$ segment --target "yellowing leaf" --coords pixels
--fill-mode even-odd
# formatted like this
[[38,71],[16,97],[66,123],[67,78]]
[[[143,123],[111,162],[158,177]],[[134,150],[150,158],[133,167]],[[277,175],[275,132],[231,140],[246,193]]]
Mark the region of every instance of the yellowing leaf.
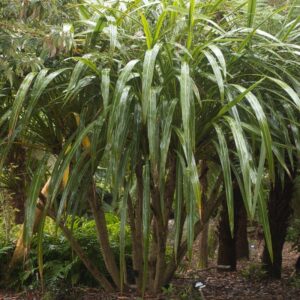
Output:
[[83,138],[82,143],[82,144],[85,149],[89,149],[91,145],[90,140],[87,136]]
[[[82,139],[82,146],[86,149],[90,149],[91,145],[90,139],[86,136]],[[80,122],[80,117],[78,113],[73,113],[73,115],[74,115],[77,126],[79,126]],[[68,146],[67,151],[69,148]]]
[[62,182],[63,188],[65,188],[67,184],[69,178],[70,166],[71,165],[68,165],[65,170],[63,175],[63,179]]

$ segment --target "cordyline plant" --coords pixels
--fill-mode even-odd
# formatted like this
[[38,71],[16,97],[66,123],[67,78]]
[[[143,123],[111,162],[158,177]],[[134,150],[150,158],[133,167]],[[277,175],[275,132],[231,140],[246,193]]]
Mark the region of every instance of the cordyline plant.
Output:
[[[43,221],[46,215],[55,219],[70,242],[73,249],[105,291],[125,290],[134,285],[139,292],[158,293],[171,279],[185,254],[191,256],[193,241],[218,205],[221,189],[225,191],[231,228],[233,232],[233,180],[240,186],[248,216],[253,217],[257,210],[264,228],[268,249],[272,250],[262,178],[268,177],[272,185],[274,177],[274,160],[284,164],[284,151],[294,151],[292,144],[298,144],[296,113],[300,107],[299,90],[299,19],[292,19],[292,5],[288,17],[280,19],[282,30],[273,34],[259,28],[265,24],[266,19],[255,20],[256,0],[238,6],[226,1],[140,1],[118,2],[87,0],[77,6],[80,17],[75,37],[80,55],[72,58],[78,63],[72,68],[53,70],[44,69],[37,73],[29,73],[21,85],[12,105],[2,109],[10,111],[8,123],[8,136],[4,141],[3,154],[7,153],[16,138],[41,149],[45,155],[33,176],[28,195],[24,228],[24,238],[27,246],[36,227],[40,223],[40,241],[42,237]],[[104,277],[87,257],[64,222],[67,211],[72,213],[87,202],[93,214],[100,247],[111,281]],[[110,248],[103,201],[96,192],[99,168],[106,168],[105,184],[111,186],[114,206],[121,219],[120,238],[120,256],[117,262]],[[125,261],[125,224],[130,226],[134,278],[127,278],[128,271]],[[204,178],[208,164],[213,164],[219,173],[209,196]],[[278,128],[292,123],[295,130],[287,133],[280,143],[273,143],[272,139],[277,138]],[[174,241],[171,245],[168,241],[169,232],[168,221],[175,215]],[[278,15],[283,9],[270,12],[267,21]],[[42,249],[40,249],[40,268],[42,271]],[[51,174],[45,186],[45,173]],[[279,124],[273,133],[274,122]],[[53,164],[49,169],[49,156]]]

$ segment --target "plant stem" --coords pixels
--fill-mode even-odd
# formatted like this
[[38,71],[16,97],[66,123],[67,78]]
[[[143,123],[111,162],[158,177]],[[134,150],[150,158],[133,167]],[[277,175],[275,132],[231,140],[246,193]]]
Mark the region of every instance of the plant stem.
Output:
[[122,288],[121,287],[119,272],[113,253],[110,247],[107,228],[105,216],[101,203],[97,203],[99,202],[96,196],[95,184],[93,181],[91,188],[91,195],[88,197],[91,209],[95,220],[96,226],[96,231],[101,250],[102,255],[107,269],[113,280],[118,289]]
[[[58,224],[59,227],[62,231],[64,235],[69,242],[73,251],[76,253],[88,270],[98,282],[105,290],[105,291],[110,292],[114,291],[115,289],[112,285],[99,271],[95,266],[95,265],[85,254],[83,250],[78,242],[73,236],[71,231],[65,226],[63,221],[59,221],[61,222]],[[56,222],[56,218],[55,213],[48,209],[47,215]],[[44,208],[44,207],[39,201],[38,206],[38,208],[41,212]]]

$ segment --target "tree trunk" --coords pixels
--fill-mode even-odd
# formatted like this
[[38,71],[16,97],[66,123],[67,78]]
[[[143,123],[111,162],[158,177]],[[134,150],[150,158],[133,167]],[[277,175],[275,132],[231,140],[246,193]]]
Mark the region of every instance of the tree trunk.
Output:
[[234,236],[231,236],[229,220],[226,199],[223,199],[221,214],[219,225],[219,244],[217,264],[220,266],[219,270],[225,270],[236,271],[236,249],[235,245],[236,227],[236,221],[234,227]]
[[[23,233],[24,229],[22,224],[22,226],[20,232],[12,258],[9,265],[9,271],[13,270],[17,263],[21,261],[24,259],[27,253],[27,249],[25,243],[24,245]],[[40,223],[42,218],[42,211],[38,208],[36,208],[35,213],[35,217],[33,228],[33,234],[37,232]],[[50,177],[43,187],[41,191],[41,195],[45,198],[49,197],[48,196],[48,190],[50,182]]]
[[97,199],[95,190],[95,186],[94,182],[92,182],[90,194],[88,198],[91,209],[95,220],[97,237],[100,245],[101,251],[104,261],[106,267],[114,283],[119,290],[121,288],[120,275],[119,269],[116,263],[115,258],[111,249],[109,241],[107,226],[105,218],[105,215],[103,210],[102,203],[99,203],[98,199]]
[[12,192],[12,205],[15,210],[15,224],[23,224],[24,220],[24,207],[26,196],[26,183],[27,179],[25,162],[26,152],[24,148],[18,144],[15,144],[12,148],[8,156],[8,164],[10,165],[12,172],[11,176],[13,176],[12,185],[10,188]]
[[202,231],[200,232],[199,239],[199,249],[200,253],[199,260],[199,267],[200,269],[204,269],[208,267],[208,238],[209,226],[209,222],[207,222],[204,226]]
[[[170,155],[168,158],[167,165],[169,170],[169,174],[166,179],[165,183],[164,204],[163,210],[160,203],[159,178],[153,177],[153,183],[151,189],[151,194],[153,214],[153,225],[154,230],[153,235],[153,243],[151,247],[156,248],[155,267],[155,274],[154,281],[149,283],[149,287],[151,291],[155,294],[160,292],[162,287],[164,284],[164,279],[167,262],[166,261],[166,251],[168,232],[168,222],[170,218],[174,196],[175,191],[176,181],[174,174],[176,169],[176,162],[175,155]],[[153,260],[150,256],[149,261],[149,268],[152,264]]]
[[[211,215],[216,211],[220,204],[222,199],[225,198],[223,194],[219,195],[220,187],[223,179],[222,175],[219,175],[216,184],[209,197],[207,208],[207,212],[204,216],[203,220],[197,221],[195,225],[194,238],[195,239],[203,229],[204,225],[208,222]],[[187,249],[187,240],[184,240],[180,245],[178,249],[177,256],[173,254],[171,259],[166,267],[163,284],[167,284],[172,278],[181,261],[186,253]],[[182,233],[183,223],[182,225],[181,231]]]
[[[199,239],[199,249],[200,253],[199,260],[199,265],[200,269],[202,269],[207,268],[208,264],[208,240],[209,224],[209,220],[204,226],[202,231],[200,232]],[[200,161],[200,165],[201,173],[199,179],[201,187],[202,193],[202,210],[199,212],[201,217],[203,218],[206,212],[207,205],[207,198],[208,182],[207,180],[208,166],[205,160],[201,160],[203,161]]]
[[236,220],[237,224],[236,243],[236,253],[237,259],[245,259],[249,260],[249,246],[247,234],[247,213],[245,208],[243,202],[241,194],[240,195],[240,200],[239,198],[237,202],[235,199],[235,205],[237,205],[238,213],[237,212],[238,219]]
[[283,187],[279,176],[276,177],[275,184],[270,193],[269,198],[268,210],[269,214],[269,221],[272,241],[273,257],[273,263],[271,260],[268,250],[265,245],[263,253],[262,261],[264,268],[269,276],[273,278],[281,278],[282,251],[286,236],[289,218],[292,213],[291,203],[293,190],[293,180],[285,174],[284,183]]
[[[132,260],[133,268],[131,272],[128,272],[132,275],[127,278],[128,281],[127,284],[136,284],[141,290],[142,283],[140,279],[139,281],[140,276],[139,275],[141,271],[142,273],[142,254],[140,248],[139,249],[140,244],[140,240],[137,239],[139,238],[141,239],[140,233],[142,233],[137,229],[136,224],[137,220],[136,213],[136,204],[134,207],[133,202],[131,197],[129,194],[127,203],[128,205],[128,216],[130,228],[131,235],[132,251]],[[139,199],[136,200],[139,201]]]
[[141,162],[138,162],[135,170],[137,182],[137,190],[136,201],[134,209],[134,221],[135,231],[134,229],[135,236],[132,236],[132,239],[135,239],[133,243],[133,254],[135,255],[133,258],[133,263],[135,280],[137,285],[138,291],[142,291],[143,273],[143,253],[144,249],[143,240],[143,209],[143,170]]
[[[223,266],[227,266],[226,270],[235,271],[236,267],[237,259],[242,257],[249,258],[249,252],[247,236],[247,216],[246,211],[244,207],[242,196],[240,190],[238,186],[236,186],[233,191],[234,209],[234,229],[233,236],[231,236],[229,219],[228,215],[228,211],[226,199],[223,200],[220,223],[219,224],[219,240],[218,261],[218,265]],[[221,271],[224,268],[220,268]]]

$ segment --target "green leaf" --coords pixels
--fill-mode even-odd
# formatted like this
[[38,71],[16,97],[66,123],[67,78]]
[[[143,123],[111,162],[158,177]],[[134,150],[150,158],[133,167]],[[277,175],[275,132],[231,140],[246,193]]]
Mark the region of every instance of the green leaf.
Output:
[[[108,125],[108,134],[107,134],[109,142],[112,138],[112,132],[114,128],[115,122],[119,119],[115,118],[116,114],[116,109],[117,111],[122,95],[124,100],[124,95],[123,95],[125,87],[129,78],[134,67],[139,61],[140,60],[132,60],[124,67],[119,76],[117,80],[116,85],[114,90],[113,101],[112,106],[113,104],[112,110],[110,114],[109,124]],[[128,90],[127,93],[129,92]]]
[[8,110],[0,116],[0,129],[6,122],[7,124],[7,122],[10,118],[11,114],[11,110]]
[[[194,196],[193,200],[194,198],[195,203],[197,203],[199,212],[203,211],[202,210],[202,201],[201,188],[199,180],[198,171],[194,155],[192,155],[191,160],[189,167],[191,184],[193,190]],[[201,218],[202,218],[201,214],[200,217]]]
[[162,27],[167,14],[166,10],[165,12],[164,10],[161,15],[159,17],[157,21],[155,30],[154,34],[153,43],[155,44],[158,40],[160,36],[161,29]]
[[214,54],[218,60],[221,67],[223,71],[223,75],[225,79],[227,75],[227,71],[225,58],[220,48],[213,44],[209,44],[208,47]]
[[160,49],[160,45],[156,44],[151,50],[147,50],[145,54],[143,65],[142,84],[142,112],[144,124],[146,122],[147,118],[147,111],[149,106],[149,102],[154,71],[156,58]]
[[[162,135],[160,145],[160,167],[159,171],[160,181],[160,194],[163,199],[164,192],[165,176],[165,172],[167,157],[168,156],[171,137],[172,129],[171,124],[172,126],[172,121],[176,105],[177,105],[178,99],[174,99],[169,103],[164,104],[169,106],[166,109],[165,115],[165,119],[163,121]],[[161,200],[164,201],[164,199]]]
[[257,204],[258,199],[260,194],[261,193],[263,188],[262,183],[262,181],[264,173],[264,169],[266,157],[266,148],[264,144],[264,141],[262,141],[261,146],[259,161],[259,163],[256,175],[255,182],[255,187],[254,191],[252,207],[250,211],[250,215],[251,219],[253,219],[255,215]]
[[150,230],[150,173],[149,162],[148,160],[144,168],[143,177],[143,248],[144,246],[143,253],[143,262],[144,260],[143,269],[143,274],[142,293],[144,294],[146,286],[147,281],[148,269],[148,256],[149,252]]
[[299,127],[296,121],[297,119],[296,115],[294,114],[297,113],[293,110],[292,106],[286,103],[285,105],[284,103],[284,108],[286,112],[289,119],[292,133],[293,134],[294,142],[295,145],[298,153],[300,153],[300,138]]
[[176,182],[175,203],[175,207],[174,211],[175,215],[175,230],[174,245],[174,249],[175,261],[177,261],[178,254],[178,250],[180,245],[181,233],[181,222],[182,216],[183,196],[183,179],[182,162],[181,164],[179,158],[177,158],[176,171]]
[[213,55],[212,55],[208,52],[204,50],[203,52],[207,59],[208,59],[209,63],[213,70],[219,89],[220,93],[221,101],[224,101],[224,84],[221,72],[218,64],[216,60]]
[[140,60],[134,59],[136,60],[132,60],[126,64],[126,65],[122,70],[117,80],[116,85],[114,92],[113,101],[114,107],[118,105],[119,102],[124,89],[130,77],[132,71],[135,66],[139,61]]
[[256,2],[258,1],[254,0],[248,0],[248,8],[247,25],[249,27],[253,27],[255,15],[256,13],[256,4],[257,6]]
[[25,78],[19,88],[12,106],[11,118],[9,124],[9,137],[11,137],[16,127],[18,119],[19,119],[23,104],[26,99],[26,96],[28,92],[32,82],[36,75],[36,73],[29,73]]
[[98,69],[96,64],[90,59],[86,57],[73,57],[73,60],[82,62],[85,65],[89,68],[98,76],[100,76],[100,73]]
[[118,42],[117,39],[117,32],[118,34],[117,27],[115,25],[111,24],[108,27],[109,34],[110,40],[110,50],[113,51],[114,51],[116,47]]
[[158,141],[159,129],[157,125],[157,105],[156,101],[157,95],[157,91],[153,89],[152,88],[150,92],[149,105],[149,109],[147,126],[148,132],[149,150],[150,156],[151,168],[153,172],[154,180],[157,175],[158,169],[157,171],[158,159]]
[[94,47],[96,40],[98,34],[102,31],[106,24],[106,18],[102,16],[101,15],[98,19],[95,27],[90,40],[90,46],[93,47]]
[[38,199],[47,168],[47,161],[49,157],[47,154],[41,161],[37,169],[34,174],[33,178],[32,178],[25,204],[25,208],[24,229],[24,237],[23,235],[25,245],[28,246],[30,243],[31,238],[33,233],[33,229],[36,215],[36,208]]
[[227,204],[229,220],[231,234],[233,237],[234,231],[234,206],[233,195],[232,178],[231,173],[229,153],[225,137],[220,127],[216,124],[214,124],[215,129],[217,134],[219,144],[215,143],[215,147],[216,147],[221,164],[223,173],[224,183],[226,195]]
[[66,99],[69,99],[71,91],[75,88],[79,80],[81,75],[86,71],[87,67],[82,61],[79,61],[76,65],[74,69],[73,70],[68,86],[66,90]]
[[259,85],[263,82],[265,78],[263,78],[253,84],[248,88],[246,89],[241,93],[233,100],[231,101],[227,104],[222,107],[213,121],[215,121],[222,117],[224,115],[232,108],[244,99],[245,96]]
[[49,201],[46,203],[52,204],[60,188],[64,173],[66,169],[69,165],[73,157],[77,150],[80,146],[84,137],[86,137],[88,133],[92,130],[96,123],[96,121],[94,121],[80,131],[74,143],[72,143],[73,136],[66,142],[64,147],[61,152],[53,169],[49,189]]
[[90,19],[91,15],[87,8],[83,5],[79,5],[78,8],[80,15],[82,19]]
[[72,169],[70,173],[69,180],[68,178],[67,184],[64,189],[60,200],[56,216],[56,221],[58,225],[61,220],[61,219],[63,212],[66,207],[66,204],[71,194],[77,191],[79,188],[81,180],[86,174],[87,171],[90,166],[90,162],[88,159],[89,152],[85,151],[84,151],[77,160]]
[[[192,88],[191,81],[189,73],[189,67],[187,63],[183,62],[181,67],[180,86],[180,102],[181,106],[182,122],[184,132],[185,140],[188,144],[190,143],[193,142],[190,138],[191,137],[190,118],[191,109],[192,93]],[[187,145],[187,148],[188,152],[189,152],[191,151],[189,145]],[[188,153],[188,157],[190,155],[190,154],[191,153]]]
[[245,197],[246,199],[245,206],[248,212],[252,206],[252,188],[251,175],[250,177],[251,171],[251,161],[252,157],[248,149],[248,145],[243,133],[240,123],[229,117],[225,117],[225,118],[229,125],[234,138],[235,143],[237,151],[243,179],[243,184],[245,192]]
[[299,111],[300,109],[300,99],[298,95],[289,85],[282,81],[278,79],[270,77],[266,77],[270,80],[274,82],[279,86],[288,94],[295,104],[298,109]]
[[189,8],[188,25],[188,35],[186,47],[189,50],[191,47],[193,39],[193,31],[194,23],[195,5],[195,0],[190,0],[189,3]]
[[150,49],[152,48],[153,39],[152,36],[149,24],[146,18],[143,13],[140,13],[142,23],[146,39],[147,48]]
[[120,271],[121,293],[123,292],[125,280],[126,265],[125,256],[126,236],[126,229],[127,209],[127,202],[129,191],[130,184],[127,184],[127,187],[125,192],[123,196],[121,209],[120,212],[121,217],[120,228]]
[[31,114],[40,98],[42,94],[46,89],[51,82],[58,76],[67,70],[69,69],[65,68],[56,71],[46,76],[48,69],[41,70],[36,79],[32,89],[29,102],[27,106],[25,116],[23,121],[22,122],[23,127],[26,128],[27,123],[31,115]]
[[269,252],[272,263],[273,261],[273,255],[272,240],[270,228],[269,223],[268,215],[268,211],[267,207],[266,202],[267,197],[264,195],[262,189],[261,191],[258,198],[258,212],[260,221],[263,227],[264,234],[266,242],[267,248]]
[[189,167],[184,169],[183,189],[183,193],[186,205],[187,213],[187,234],[188,256],[190,260],[192,256],[193,245],[194,239],[194,231],[195,209],[195,202],[194,193],[190,190],[192,189],[191,184]]
[[287,166],[285,159],[285,155],[284,151],[278,151],[280,150],[276,147],[274,146],[273,147],[272,146],[273,152],[277,160],[282,167],[288,175],[289,176],[291,177],[290,171],[288,167]]
[[103,101],[104,110],[106,110],[108,106],[109,102],[109,94],[110,82],[110,78],[109,73],[110,75],[110,69],[103,69],[102,72],[101,89]]
[[[274,163],[272,151],[272,140],[269,127],[268,125],[268,121],[266,116],[261,105],[255,95],[249,91],[245,94],[245,96],[250,104],[255,114],[261,130],[263,140],[266,148],[268,165],[270,173],[271,178],[274,182],[275,174],[274,167]],[[238,85],[231,85],[233,86],[237,89],[243,94],[247,91],[246,89]]]

